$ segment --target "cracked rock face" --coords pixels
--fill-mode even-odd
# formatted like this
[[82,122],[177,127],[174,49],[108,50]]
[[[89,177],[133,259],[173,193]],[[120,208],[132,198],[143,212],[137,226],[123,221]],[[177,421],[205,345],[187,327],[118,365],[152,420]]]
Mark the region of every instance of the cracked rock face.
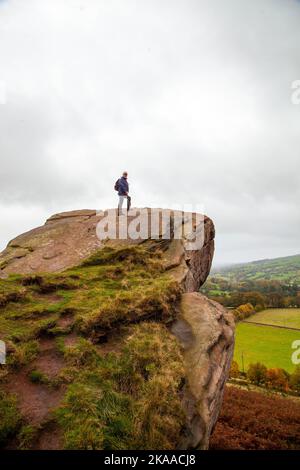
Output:
[[[148,223],[147,239],[149,243],[151,222],[154,217],[160,217],[166,213],[170,213],[170,226],[165,226],[160,222],[157,237],[150,242],[161,247],[165,269],[180,283],[183,292],[176,319],[170,329],[178,339],[181,346],[184,359],[186,380],[182,400],[188,419],[179,447],[183,449],[194,448],[207,449],[209,441],[209,437],[216,422],[221,406],[224,387],[232,358],[234,343],[234,322],[231,314],[220,305],[197,293],[209,274],[213,257],[215,232],[213,223],[206,215],[198,218],[196,214],[189,214],[192,232],[201,234],[201,246],[191,250],[190,235],[186,230],[181,240],[175,237],[181,213],[159,209],[150,210],[144,209]],[[0,255],[0,277],[6,277],[11,273],[25,274],[43,272],[58,272],[76,265],[103,246],[117,247],[121,245],[146,243],[142,236],[135,239],[109,239],[101,242],[97,236],[97,226],[107,213],[98,214],[93,210],[80,210],[53,215],[44,225],[19,236],[10,242],[7,247]],[[124,229],[125,219],[116,217],[118,230]],[[129,214],[128,221],[135,223],[137,214]],[[166,230],[170,232],[171,239],[165,239]]]

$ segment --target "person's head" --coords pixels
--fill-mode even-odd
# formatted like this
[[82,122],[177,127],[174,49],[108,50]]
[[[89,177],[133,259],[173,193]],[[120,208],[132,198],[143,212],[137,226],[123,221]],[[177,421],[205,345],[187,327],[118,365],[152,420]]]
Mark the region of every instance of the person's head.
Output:
[[123,173],[123,177],[126,178],[128,177],[128,175],[127,171],[124,171]]

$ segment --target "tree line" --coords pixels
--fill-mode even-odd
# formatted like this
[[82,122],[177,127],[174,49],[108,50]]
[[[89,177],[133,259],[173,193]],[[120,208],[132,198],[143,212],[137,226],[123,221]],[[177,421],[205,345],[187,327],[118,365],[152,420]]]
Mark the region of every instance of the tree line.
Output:
[[246,372],[241,372],[238,364],[236,361],[232,361],[229,377],[232,379],[239,378],[247,379],[247,380],[255,385],[287,393],[291,392],[300,393],[300,366],[296,367],[293,373],[290,374],[285,370],[281,368],[268,368],[263,364],[259,362],[252,364],[250,364]]
[[225,279],[217,277],[209,279],[201,290],[205,294],[227,307],[237,308],[243,305],[251,304],[256,312],[269,308],[279,308],[300,307],[300,287],[297,283],[285,284],[276,280],[262,280],[254,281],[252,280],[240,282],[231,282]]

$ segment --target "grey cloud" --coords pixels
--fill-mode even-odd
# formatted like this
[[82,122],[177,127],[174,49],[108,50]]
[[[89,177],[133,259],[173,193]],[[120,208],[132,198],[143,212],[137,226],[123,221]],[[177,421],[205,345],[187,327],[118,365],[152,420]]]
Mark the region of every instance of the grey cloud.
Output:
[[[290,104],[291,82],[300,78],[299,52],[300,40],[300,3],[295,0],[228,0],[151,1],[91,0],[83,3],[78,0],[61,1],[11,0],[0,4],[0,61],[2,78],[7,84],[8,100],[6,105],[0,105],[1,207],[5,207],[0,242],[3,247],[8,238],[55,211],[83,207],[104,207],[115,204],[114,181],[123,169],[129,170],[133,199],[140,206],[181,203],[204,204],[206,212],[215,220],[217,231],[216,262],[245,260],[300,251],[298,243],[300,186],[298,150],[300,146],[300,107]],[[29,219],[14,226],[7,214],[10,206],[15,212],[23,208]]]

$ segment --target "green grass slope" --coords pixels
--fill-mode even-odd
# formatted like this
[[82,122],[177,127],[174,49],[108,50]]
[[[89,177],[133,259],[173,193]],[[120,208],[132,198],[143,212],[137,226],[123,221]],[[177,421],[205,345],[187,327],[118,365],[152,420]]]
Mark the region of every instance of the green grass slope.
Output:
[[181,403],[181,393],[184,382],[183,360],[178,343],[167,327],[174,317],[181,291],[178,284],[162,270],[160,251],[153,252],[145,243],[144,247],[104,248],[77,267],[58,274],[33,275],[27,276],[14,275],[0,281],[0,338],[6,341],[8,352],[7,366],[0,366],[0,443],[2,447],[26,449],[60,448],[71,449],[173,449],[187,421]]
[[299,340],[299,332],[294,330],[277,328],[269,326],[263,326],[247,323],[238,323],[236,327],[236,339],[234,355],[234,359],[239,365],[241,370],[243,370],[243,359],[244,361],[244,369],[247,370],[249,364],[260,362],[269,368],[283,368],[289,372],[293,372],[296,366],[292,362],[291,357],[293,352],[292,345],[293,341]]
[[214,277],[219,276],[231,281],[256,280],[276,280],[288,283],[296,283],[300,284],[300,254],[297,255],[272,259],[261,260],[248,263],[240,264],[213,270],[211,274]]
[[257,313],[247,318],[247,321],[250,322],[260,323],[284,327],[289,328],[296,328],[300,330],[300,308],[278,308],[274,309],[267,309]]

